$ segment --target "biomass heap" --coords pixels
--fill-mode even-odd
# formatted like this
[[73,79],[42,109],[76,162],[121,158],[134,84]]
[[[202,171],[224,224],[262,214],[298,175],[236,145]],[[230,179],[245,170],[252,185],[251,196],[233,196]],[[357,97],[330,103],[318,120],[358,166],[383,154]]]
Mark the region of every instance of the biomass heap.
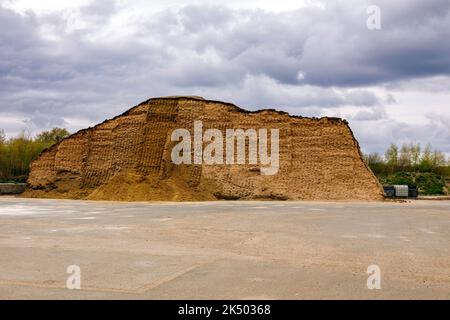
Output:
[[[363,161],[359,147],[346,121],[336,118],[304,118],[273,110],[247,111],[229,103],[207,100],[197,97],[165,97],[151,99],[136,106],[121,115],[90,128],[79,131],[43,152],[37,160],[33,162],[25,196],[34,197],[132,201],[149,200],[185,201],[227,199],[332,200],[383,200],[383,191],[377,179]],[[269,132],[277,131],[279,149],[277,170],[271,174],[263,174],[264,166],[259,163],[250,163],[248,153],[244,163],[227,163],[225,151],[223,164],[209,164],[196,162],[176,164],[172,154],[179,141],[173,141],[173,132],[178,129],[185,129],[194,137],[194,123],[201,123],[203,132],[209,129],[219,130],[225,138],[229,129],[255,130],[266,129],[269,137],[268,151],[273,150]],[[209,142],[201,141],[199,146],[205,150]],[[197,151],[192,147],[192,160]],[[249,148],[250,142],[246,139],[245,148]]]

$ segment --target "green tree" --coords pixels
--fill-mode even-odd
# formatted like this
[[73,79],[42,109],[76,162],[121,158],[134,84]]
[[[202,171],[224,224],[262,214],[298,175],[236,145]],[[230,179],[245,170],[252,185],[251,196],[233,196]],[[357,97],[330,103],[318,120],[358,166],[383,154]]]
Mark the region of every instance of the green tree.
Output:
[[415,145],[414,144],[410,144],[411,156],[411,163],[413,167],[417,167],[419,165],[421,156],[421,146],[419,143]]
[[28,176],[31,162],[37,158],[42,151],[62,139],[62,137],[68,134],[67,130],[63,129],[56,129],[38,134],[36,138],[32,139],[29,134],[23,132],[16,137],[7,139],[1,134],[0,145],[0,181],[16,181],[25,182]]
[[433,168],[432,149],[431,145],[432,144],[428,143],[425,148],[422,154],[419,165],[419,171],[422,172],[431,172]]
[[433,168],[437,168],[443,166],[447,165],[445,164],[447,163],[445,154],[439,151],[435,150],[432,154],[431,156],[431,160]]
[[404,170],[411,167],[412,165],[412,147],[411,145],[403,144],[400,150],[400,152],[398,160],[398,164],[402,171],[403,170]]
[[394,173],[398,165],[398,146],[395,144],[391,144],[389,148],[386,150],[385,154],[386,162],[389,172]]
[[36,140],[43,143],[48,144],[53,144],[58,142],[69,135],[70,134],[66,129],[62,128],[55,127],[49,131],[44,131],[40,133],[36,136]]

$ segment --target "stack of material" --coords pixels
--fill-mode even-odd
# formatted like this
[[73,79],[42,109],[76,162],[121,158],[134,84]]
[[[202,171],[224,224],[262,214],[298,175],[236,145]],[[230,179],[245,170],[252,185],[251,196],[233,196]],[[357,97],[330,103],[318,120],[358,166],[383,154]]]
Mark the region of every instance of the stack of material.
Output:
[[417,187],[418,186],[398,185],[386,185],[385,187],[384,185],[384,190],[386,197],[393,198],[397,197],[400,198],[418,198],[419,194]]
[[395,191],[396,198],[397,197],[408,197],[409,195],[409,189],[408,185],[394,185]]
[[[168,97],[151,99],[133,108],[121,115],[91,128],[79,131],[44,152],[32,165],[28,189],[24,195],[31,197],[44,197],[107,200],[173,200],[178,201],[232,199],[350,200],[384,200],[383,190],[377,179],[363,161],[358,144],[346,121],[336,118],[303,118],[272,110],[249,112],[229,103],[205,100],[197,97]],[[176,142],[171,141],[171,133],[176,129],[185,128],[192,134],[195,120],[202,121],[204,130],[211,128],[220,130],[225,137],[225,129],[279,129],[279,171],[274,175],[262,175],[259,166],[244,164],[174,164],[171,159],[171,152]]]

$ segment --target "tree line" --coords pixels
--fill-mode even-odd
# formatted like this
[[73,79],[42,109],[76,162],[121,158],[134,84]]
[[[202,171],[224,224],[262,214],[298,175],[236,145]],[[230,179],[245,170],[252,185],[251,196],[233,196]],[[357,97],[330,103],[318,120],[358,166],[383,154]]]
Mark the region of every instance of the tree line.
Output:
[[33,137],[25,132],[20,133],[17,137],[7,139],[3,130],[0,130],[0,182],[25,182],[28,176],[31,162],[37,158],[41,152],[69,135],[69,132],[63,128],[54,128],[51,130],[42,132]]
[[387,175],[399,172],[422,172],[420,173],[431,172],[445,176],[450,176],[449,163],[444,153],[432,148],[431,144],[427,144],[424,148],[419,144],[404,144],[400,147],[395,144],[391,144],[389,148],[385,151],[384,157],[378,153],[375,153],[364,155],[364,160],[376,175]]

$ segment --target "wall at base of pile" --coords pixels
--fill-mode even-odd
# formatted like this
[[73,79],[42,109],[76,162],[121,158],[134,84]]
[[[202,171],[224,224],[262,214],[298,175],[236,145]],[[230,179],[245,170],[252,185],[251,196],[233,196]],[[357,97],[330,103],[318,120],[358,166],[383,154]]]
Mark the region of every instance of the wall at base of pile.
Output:
[[26,188],[26,184],[22,183],[18,184],[12,183],[0,183],[0,195],[20,194],[24,192]]

